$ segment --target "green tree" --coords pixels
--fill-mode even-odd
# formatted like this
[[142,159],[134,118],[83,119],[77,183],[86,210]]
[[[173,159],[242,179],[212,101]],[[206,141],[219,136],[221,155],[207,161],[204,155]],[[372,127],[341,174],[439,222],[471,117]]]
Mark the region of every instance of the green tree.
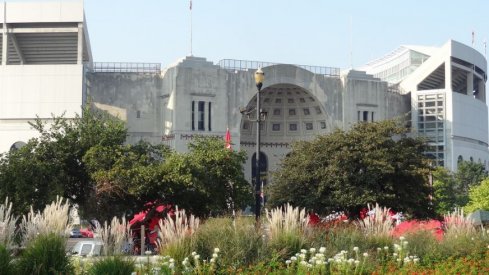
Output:
[[483,179],[487,177],[487,173],[483,164],[470,161],[462,161],[458,163],[458,167],[457,171],[454,176],[457,183],[457,196],[458,194],[457,202],[458,206],[464,206],[468,203],[469,199],[469,190],[473,187],[479,185]]
[[116,208],[128,208],[139,209],[145,202],[154,201],[176,205],[190,211],[199,216],[206,216],[212,213],[221,213],[228,210],[233,206],[237,209],[248,203],[251,195],[249,185],[244,178],[242,166],[246,159],[245,153],[225,150],[224,141],[216,138],[199,138],[190,144],[188,153],[171,152],[163,147],[144,144],[133,146],[128,145],[110,148],[96,147],[89,151],[84,159],[88,166],[96,185],[99,206],[103,212]]
[[448,170],[442,167],[438,167],[432,172],[433,178],[433,199],[435,211],[437,215],[441,216],[450,212],[454,210],[454,208],[459,206],[457,203],[457,184],[453,174]]
[[432,214],[429,204],[429,195],[430,189],[427,183],[428,162],[423,153],[425,146],[422,140],[405,136],[407,130],[394,121],[384,121],[372,123],[358,123],[348,131],[337,130],[330,134],[318,137],[311,141],[303,141],[295,143],[290,154],[282,161],[280,169],[274,174],[274,182],[270,188],[270,205],[279,205],[289,203],[322,212],[327,212],[340,209],[345,210],[354,215],[369,203],[377,203],[421,217]]
[[469,200],[468,204],[464,207],[464,210],[468,213],[473,212],[480,209],[481,210],[485,210],[489,211],[489,179],[487,178],[480,183],[480,185],[471,187],[469,193]]
[[52,121],[43,122],[40,118],[30,125],[39,132],[39,137],[31,139],[25,146],[18,150],[9,152],[0,157],[0,197],[8,197],[12,199],[16,214],[25,213],[32,205],[34,209],[40,209],[55,199],[57,195],[63,196],[80,205],[81,209],[85,209],[91,207],[89,199],[93,192],[93,185],[82,158],[89,149],[94,146],[111,146],[121,144],[125,141],[127,133],[124,123],[103,112],[96,111],[86,107],[83,111],[83,116],[77,116],[72,119],[62,117],[53,117]]

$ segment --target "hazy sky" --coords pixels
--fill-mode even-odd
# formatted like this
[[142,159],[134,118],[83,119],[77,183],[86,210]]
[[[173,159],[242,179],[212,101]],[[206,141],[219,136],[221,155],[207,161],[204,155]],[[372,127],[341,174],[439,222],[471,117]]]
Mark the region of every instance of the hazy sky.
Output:
[[[475,47],[484,54],[483,39],[489,40],[489,0],[451,1],[447,0],[413,1],[373,0],[365,1],[286,0],[192,0],[193,34],[193,54],[215,62],[226,58],[338,67],[342,68],[357,67],[386,54],[403,44],[414,44],[432,46],[440,46],[451,38],[471,46],[473,30],[475,34]],[[160,62],[166,65],[190,53],[190,21],[189,0],[110,0],[85,0],[85,10],[93,53],[95,61],[115,61]]]
[[[420,0],[416,1],[370,0],[329,1],[325,0],[193,0],[193,55],[203,57],[214,62],[227,58],[337,67],[344,68],[360,66],[371,60],[381,57],[403,44],[411,44],[431,46],[440,46],[451,38],[471,46],[473,30],[475,34],[475,48],[484,53],[483,40],[489,40],[489,0],[450,1],[446,0]],[[189,0],[85,0],[85,10],[94,61],[158,62],[167,65],[190,53],[190,21]]]

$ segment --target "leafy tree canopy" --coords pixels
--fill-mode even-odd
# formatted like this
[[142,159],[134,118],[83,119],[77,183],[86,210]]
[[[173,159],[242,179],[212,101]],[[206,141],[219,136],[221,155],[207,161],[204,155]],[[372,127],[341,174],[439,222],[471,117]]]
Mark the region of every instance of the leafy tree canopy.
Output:
[[471,187],[469,193],[469,200],[468,204],[464,207],[464,210],[468,213],[473,212],[477,210],[484,210],[489,211],[489,179],[486,178],[486,179],[481,182],[480,185]]
[[405,136],[407,130],[395,121],[383,121],[372,123],[358,123],[348,131],[337,130],[330,134],[318,137],[311,141],[303,141],[295,143],[291,152],[282,162],[280,169],[274,175],[274,182],[270,188],[270,204],[275,206],[289,203],[327,213],[334,210],[346,210],[354,215],[369,203],[378,203],[398,211],[403,211],[421,217],[432,214],[429,205],[429,187],[427,183],[428,162],[423,153],[425,146],[422,140]]

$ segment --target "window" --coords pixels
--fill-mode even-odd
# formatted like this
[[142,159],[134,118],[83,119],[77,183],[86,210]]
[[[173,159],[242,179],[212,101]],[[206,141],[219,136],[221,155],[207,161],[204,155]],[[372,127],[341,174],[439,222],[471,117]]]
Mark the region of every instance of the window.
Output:
[[301,103],[305,103],[305,99],[303,98],[301,98],[299,99]]
[[457,162],[460,163],[463,161],[463,157],[460,155],[459,154]]
[[272,131],[280,131],[280,123],[273,123],[272,126]]
[[294,109],[289,109],[289,116],[295,116],[296,114],[296,110]]
[[275,101],[275,103],[280,104],[282,102],[281,99],[282,98],[276,98]]
[[312,101],[310,102],[315,102],[315,101],[313,97],[309,97],[309,99]]
[[243,124],[243,129],[245,130],[249,129],[249,122],[247,121],[246,120]]
[[270,102],[270,98],[265,98],[264,101],[264,103],[269,103]]
[[321,121],[320,124],[320,128],[322,129],[326,129],[326,122],[325,121]]
[[364,122],[368,122],[368,113],[370,112],[366,111],[363,111],[363,120]]
[[294,103],[294,99],[292,98],[288,98],[288,103]]
[[141,111],[139,110],[137,110],[136,115],[137,118],[141,118]]
[[315,107],[316,114],[321,114],[322,112],[320,107],[318,106]]
[[306,115],[310,115],[310,111],[309,108],[305,108],[303,109],[304,115],[308,116]]
[[306,122],[305,125],[306,130],[313,130],[313,123],[311,122]]
[[211,102],[209,102],[208,105],[208,130],[211,131]]
[[196,130],[195,129],[195,101],[192,101],[191,112],[191,123],[192,131]]
[[205,106],[205,102],[203,101],[199,101],[198,104],[198,129],[199,131],[203,131],[205,130],[204,126],[205,114],[204,110]]
[[297,124],[296,123],[292,123],[290,124],[289,125],[289,130],[292,131],[297,131]]
[[273,115],[279,116],[281,113],[281,109],[274,109],[273,111]]

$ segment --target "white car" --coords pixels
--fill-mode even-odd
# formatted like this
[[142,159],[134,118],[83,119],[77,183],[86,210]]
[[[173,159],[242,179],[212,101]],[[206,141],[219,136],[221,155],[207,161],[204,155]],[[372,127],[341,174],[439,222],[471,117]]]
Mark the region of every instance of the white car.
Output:
[[103,242],[99,240],[84,240],[76,243],[72,249],[70,250],[70,254],[73,256],[82,256],[82,257],[90,255],[91,256],[100,256],[102,252],[103,246]]

